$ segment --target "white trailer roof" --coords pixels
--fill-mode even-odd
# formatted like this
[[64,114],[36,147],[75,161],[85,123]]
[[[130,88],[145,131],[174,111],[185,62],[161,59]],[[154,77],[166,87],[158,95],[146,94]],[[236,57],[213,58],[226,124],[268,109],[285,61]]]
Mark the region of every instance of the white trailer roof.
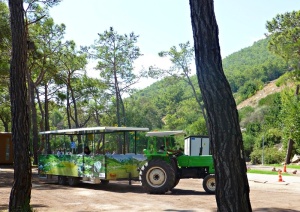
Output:
[[146,136],[150,136],[148,137],[153,136],[162,137],[176,135],[183,135],[186,133],[182,130],[178,130],[180,131],[156,131],[148,132],[147,131]]
[[119,132],[125,132],[144,131],[149,131],[149,128],[128,127],[90,127],[88,128],[79,128],[69,129],[59,130],[49,131],[39,132],[40,135],[53,134],[53,135],[58,134],[62,135],[67,134],[65,135],[70,135],[75,134],[73,135],[80,134],[85,134],[100,133]]

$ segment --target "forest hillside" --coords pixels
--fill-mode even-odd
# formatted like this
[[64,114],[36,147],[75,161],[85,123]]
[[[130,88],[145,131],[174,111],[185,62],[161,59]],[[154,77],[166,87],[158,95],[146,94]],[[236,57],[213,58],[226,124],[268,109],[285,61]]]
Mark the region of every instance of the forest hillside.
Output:
[[[269,163],[283,160],[285,155],[285,151],[278,151],[274,146],[280,146],[283,150],[287,143],[286,132],[282,125],[288,120],[283,120],[286,115],[284,99],[295,89],[295,84],[289,81],[290,68],[288,63],[268,50],[268,39],[264,39],[254,43],[252,46],[245,48],[223,59],[223,65],[225,74],[229,82],[235,97],[238,107],[240,119],[240,123],[243,133],[245,151],[248,158],[257,162],[261,162],[262,148],[264,149],[265,158]],[[130,119],[137,119],[134,117],[143,117],[133,122],[158,130],[167,130],[184,129],[190,135],[207,134],[205,120],[194,96],[191,87],[184,79],[177,77],[169,76],[136,93],[126,100],[132,115]],[[201,96],[197,82],[196,76],[192,76],[191,79],[199,96]]]
[[294,83],[290,83],[286,84],[280,86],[276,85],[276,80],[273,80],[267,84],[260,90],[258,91],[252,96],[238,104],[237,107],[238,110],[248,106],[253,107],[257,107],[260,100],[267,97],[269,95],[280,92],[287,87],[293,87],[294,85]]

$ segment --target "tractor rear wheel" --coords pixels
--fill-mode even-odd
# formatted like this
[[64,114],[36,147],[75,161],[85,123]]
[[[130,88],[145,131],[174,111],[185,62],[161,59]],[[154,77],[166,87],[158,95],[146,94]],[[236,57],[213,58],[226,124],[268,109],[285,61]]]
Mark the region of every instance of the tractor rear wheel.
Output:
[[214,194],[215,192],[216,187],[215,176],[213,175],[207,175],[203,180],[203,187],[206,192],[210,194]]
[[172,164],[170,164],[163,160],[157,159],[155,159],[150,161],[143,166],[140,171],[140,177],[143,188],[149,193],[158,194],[163,194],[173,188],[175,181],[175,173],[171,165]]
[[172,167],[175,172],[175,179],[174,184],[171,188],[171,189],[175,188],[178,184],[180,180],[180,177],[178,173],[178,163],[176,158],[171,158],[171,163]]
[[109,184],[109,180],[107,180],[101,179],[101,184],[104,185],[108,185]]

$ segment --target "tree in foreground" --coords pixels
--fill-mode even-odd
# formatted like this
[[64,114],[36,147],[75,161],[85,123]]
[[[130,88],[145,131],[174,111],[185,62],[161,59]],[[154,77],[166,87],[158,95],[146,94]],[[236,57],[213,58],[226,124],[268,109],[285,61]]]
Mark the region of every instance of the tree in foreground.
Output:
[[10,91],[11,103],[12,125],[12,137],[14,152],[14,181],[10,196],[9,211],[30,211],[31,186],[32,188],[31,179],[32,174],[29,153],[29,122],[27,102],[26,74],[27,64],[27,40],[24,17],[23,0],[9,0],[10,16],[12,39],[12,54],[10,70]]
[[233,96],[228,82],[223,72],[218,35],[218,28],[215,17],[213,0],[190,0],[191,19],[193,31],[197,76],[208,117],[209,132],[209,136],[211,140],[212,150],[216,172],[216,198],[218,211],[244,211],[242,212],[252,211],[249,196],[249,187],[246,172],[246,168],[241,130],[239,125],[238,114]]

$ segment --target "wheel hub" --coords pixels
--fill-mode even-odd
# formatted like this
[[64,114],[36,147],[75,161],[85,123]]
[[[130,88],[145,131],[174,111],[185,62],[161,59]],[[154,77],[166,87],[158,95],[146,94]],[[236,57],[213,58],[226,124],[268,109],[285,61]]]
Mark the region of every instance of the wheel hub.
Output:
[[154,187],[159,187],[163,185],[166,181],[166,174],[164,170],[158,167],[154,167],[148,171],[148,175],[147,180],[150,185]]
[[207,187],[211,190],[215,190],[215,179],[211,179],[207,181]]

